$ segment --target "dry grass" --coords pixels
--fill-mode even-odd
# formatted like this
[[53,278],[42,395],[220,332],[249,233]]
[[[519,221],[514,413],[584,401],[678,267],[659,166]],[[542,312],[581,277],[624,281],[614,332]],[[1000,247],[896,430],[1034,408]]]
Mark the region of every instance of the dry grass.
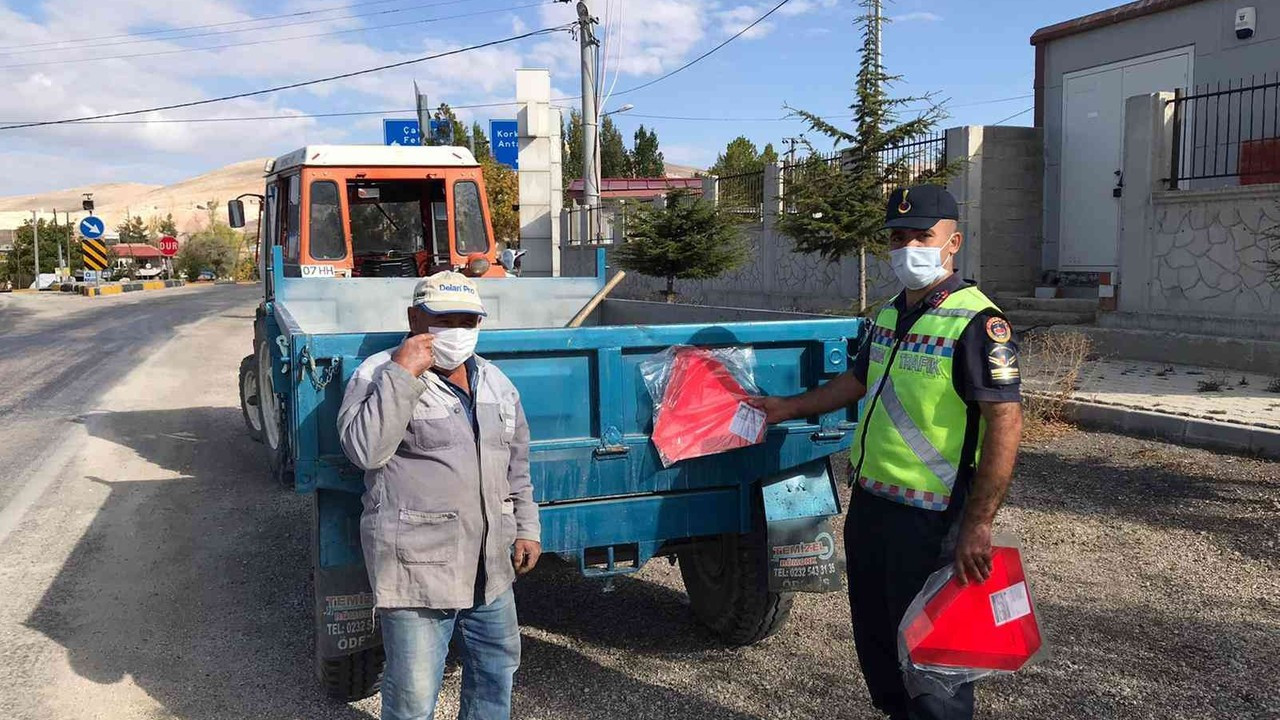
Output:
[[1034,391],[1024,393],[1024,441],[1043,442],[1070,432],[1074,427],[1063,419],[1066,403],[1077,388],[1081,370],[1092,350],[1091,338],[1081,333],[1041,333],[1024,338],[1021,350],[1024,379],[1034,378]]

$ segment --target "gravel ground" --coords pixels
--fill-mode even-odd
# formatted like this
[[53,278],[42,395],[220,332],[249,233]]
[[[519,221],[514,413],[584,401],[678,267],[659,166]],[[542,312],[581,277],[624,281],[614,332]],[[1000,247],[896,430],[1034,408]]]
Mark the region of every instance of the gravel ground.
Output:
[[[229,720],[235,718],[377,718],[377,698],[346,706],[320,698],[311,661],[309,499],[273,488],[263,469],[262,451],[243,431],[231,376],[247,344],[250,311],[238,306],[219,312],[214,305],[205,321],[180,329],[172,344],[137,359],[138,368],[85,414],[62,420],[75,455],[0,547],[0,637],[0,719],[64,718]],[[1019,535],[1053,655],[1025,673],[983,683],[979,690],[980,718],[1280,719],[1280,540],[1280,465],[1099,433],[1073,432],[1027,447],[999,529]],[[524,662],[516,681],[515,716],[521,720],[691,718],[703,719],[874,718],[855,660],[845,595],[801,595],[783,633],[753,648],[726,648],[691,621],[677,568],[659,560],[611,586],[584,580],[566,566],[549,561],[516,586],[524,632]],[[456,717],[459,675],[450,674],[437,718]]]

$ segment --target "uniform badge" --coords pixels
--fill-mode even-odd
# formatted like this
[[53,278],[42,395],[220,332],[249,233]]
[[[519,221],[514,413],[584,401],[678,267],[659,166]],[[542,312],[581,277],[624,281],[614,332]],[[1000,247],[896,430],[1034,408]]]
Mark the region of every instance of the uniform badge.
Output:
[[988,346],[987,365],[992,385],[1009,385],[1018,383],[1020,379],[1020,374],[1017,355],[1013,348],[1006,344],[1001,343]]
[[949,297],[951,291],[945,290],[939,290],[932,293],[927,299],[928,306],[935,308],[940,307],[943,302]]
[[997,343],[1008,343],[1012,336],[1012,331],[1008,321],[1000,317],[991,317],[986,321],[985,329],[988,336],[991,340]]
[[907,198],[910,189],[904,189],[902,192],[902,196],[897,207],[899,214],[906,214],[910,212],[912,208],[912,206]]

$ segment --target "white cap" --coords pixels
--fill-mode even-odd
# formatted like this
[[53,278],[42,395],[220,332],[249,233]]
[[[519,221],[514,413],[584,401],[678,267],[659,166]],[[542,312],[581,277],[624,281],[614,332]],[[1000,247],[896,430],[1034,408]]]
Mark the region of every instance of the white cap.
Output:
[[415,287],[412,304],[431,314],[466,313],[483,316],[487,315],[475,284],[469,277],[456,272],[446,271],[434,274],[419,281]]

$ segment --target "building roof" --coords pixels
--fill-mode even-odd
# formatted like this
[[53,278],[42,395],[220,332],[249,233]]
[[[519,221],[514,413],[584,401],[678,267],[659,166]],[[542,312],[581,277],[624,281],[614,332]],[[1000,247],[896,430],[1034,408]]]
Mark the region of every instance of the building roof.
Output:
[[119,243],[114,245],[110,246],[110,250],[114,252],[118,257],[127,258],[159,258],[164,256],[159,249],[148,244],[136,243]]
[[473,167],[479,165],[468,148],[453,146],[393,146],[371,145],[311,145],[299,149],[268,162],[265,171],[268,175],[298,166],[381,167]]
[[1203,0],[1138,0],[1123,5],[1062,22],[1039,29],[1031,37],[1031,45],[1037,45],[1087,31],[1192,4]]
[[[601,180],[600,194],[602,198],[651,198],[676,189],[702,190],[702,178],[663,177],[661,178],[605,178]],[[580,198],[583,193],[583,179],[575,179],[570,184],[568,190],[569,195]]]

